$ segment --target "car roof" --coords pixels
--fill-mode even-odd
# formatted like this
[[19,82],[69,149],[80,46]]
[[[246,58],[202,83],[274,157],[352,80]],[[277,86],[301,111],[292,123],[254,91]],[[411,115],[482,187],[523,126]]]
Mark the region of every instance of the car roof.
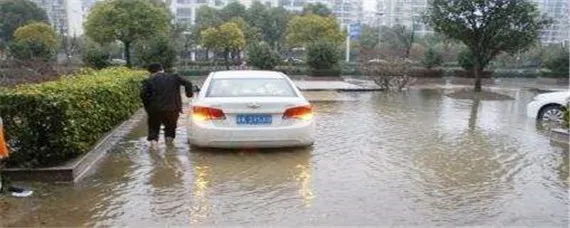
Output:
[[218,79],[239,78],[277,78],[281,79],[285,77],[283,73],[275,71],[252,70],[230,70],[228,71],[219,71],[215,72],[210,76],[214,79]]

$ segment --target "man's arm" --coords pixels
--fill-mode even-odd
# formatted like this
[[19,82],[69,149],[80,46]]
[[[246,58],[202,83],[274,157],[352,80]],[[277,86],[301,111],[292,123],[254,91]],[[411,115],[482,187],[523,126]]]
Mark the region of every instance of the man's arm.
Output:
[[143,103],[145,109],[147,109],[152,95],[152,89],[148,80],[144,80],[142,83],[141,91],[140,93],[140,97]]
[[186,97],[191,98],[189,97],[193,97],[193,84],[189,81],[185,80],[178,75],[175,75],[177,78],[180,85],[184,86],[185,92]]

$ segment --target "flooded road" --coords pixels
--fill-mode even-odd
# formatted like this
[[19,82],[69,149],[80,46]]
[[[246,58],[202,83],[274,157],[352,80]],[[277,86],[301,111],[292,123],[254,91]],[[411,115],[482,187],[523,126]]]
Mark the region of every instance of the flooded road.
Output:
[[568,149],[549,144],[548,136],[536,129],[534,121],[525,117],[525,105],[535,94],[524,90],[506,91],[516,100],[502,101],[485,101],[457,100],[446,97],[441,90],[413,90],[400,94],[372,93],[344,93],[340,102],[315,102],[318,137],[315,146],[308,149],[227,151],[190,149],[185,141],[186,128],[180,127],[175,147],[167,147],[162,143],[159,152],[151,152],[145,140],[145,127],[142,122],[109,156],[95,173],[76,185],[50,185],[38,187],[34,197],[19,200],[33,210],[11,226],[123,226],[142,227],[165,225],[387,225],[419,226],[508,225],[568,227],[569,199]]

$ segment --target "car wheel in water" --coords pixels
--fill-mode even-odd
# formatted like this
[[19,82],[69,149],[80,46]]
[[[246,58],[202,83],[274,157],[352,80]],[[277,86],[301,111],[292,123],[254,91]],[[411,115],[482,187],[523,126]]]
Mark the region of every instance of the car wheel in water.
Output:
[[547,128],[564,125],[565,120],[564,119],[564,114],[566,110],[563,106],[557,105],[552,105],[546,107],[542,109],[538,115],[537,119],[541,126]]

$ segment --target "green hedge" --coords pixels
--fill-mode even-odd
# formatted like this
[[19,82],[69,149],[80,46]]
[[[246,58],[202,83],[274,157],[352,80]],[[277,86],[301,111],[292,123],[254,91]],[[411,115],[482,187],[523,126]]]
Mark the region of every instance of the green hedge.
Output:
[[[274,71],[280,71],[288,75],[293,76],[298,76],[302,75],[303,76],[311,74],[311,70],[306,66],[297,66],[284,65],[275,67]],[[220,70],[226,70],[224,69],[214,69],[207,67],[196,68],[192,67],[192,68],[179,67],[176,72],[180,75],[185,76],[207,76],[210,72]],[[358,70],[356,66],[352,65],[342,65],[341,75],[356,76],[362,75],[362,73]],[[337,74],[338,69],[334,72],[328,72]],[[324,73],[327,74],[327,72]]]
[[0,110],[9,144],[13,152],[8,161],[10,167],[43,167],[61,164],[86,152],[106,133],[128,118],[142,106],[139,96],[140,84],[147,74],[143,71],[135,71],[124,68],[110,68],[100,71],[85,71],[76,75],[63,77],[59,80],[45,83],[25,85],[0,91]]

